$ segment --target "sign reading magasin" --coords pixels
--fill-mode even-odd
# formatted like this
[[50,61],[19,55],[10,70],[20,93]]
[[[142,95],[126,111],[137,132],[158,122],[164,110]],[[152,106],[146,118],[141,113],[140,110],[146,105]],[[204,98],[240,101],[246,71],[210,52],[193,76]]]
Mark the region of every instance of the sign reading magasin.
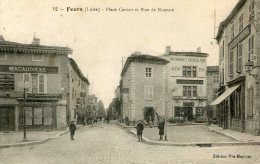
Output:
[[0,65],[0,72],[4,72],[19,73],[40,73],[53,74],[57,74],[58,72],[58,67],[53,67],[37,66],[26,66],[10,65]]

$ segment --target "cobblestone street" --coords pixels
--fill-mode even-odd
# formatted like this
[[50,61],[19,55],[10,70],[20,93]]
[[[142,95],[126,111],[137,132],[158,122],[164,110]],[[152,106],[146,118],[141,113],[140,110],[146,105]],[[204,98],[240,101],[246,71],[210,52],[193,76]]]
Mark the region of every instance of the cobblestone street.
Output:
[[[167,129],[167,140],[170,141],[179,143],[196,142],[205,142],[203,143],[210,142],[234,142],[236,141],[232,139],[216,133],[209,130],[207,126],[203,125],[186,125],[184,126],[168,126]],[[151,140],[158,141],[159,137],[159,131],[157,127],[150,128],[148,127],[144,129],[144,136],[149,139]]]
[[[204,164],[217,163],[260,163],[260,158],[259,156],[260,146],[233,146],[211,147],[182,147],[150,145],[137,142],[137,138],[131,134],[115,125],[109,124],[101,124],[95,124],[94,127],[87,126],[81,128],[76,131],[75,140],[71,141],[68,134],[63,135],[55,139],[39,145],[33,146],[14,148],[0,149],[0,163],[3,164],[16,163],[29,164],[62,163],[66,164],[75,163],[121,163],[190,163],[188,164],[197,163]],[[242,158],[237,158],[239,155],[248,157]],[[229,157],[229,155],[236,156],[234,157]],[[220,156],[223,158],[216,158]]]

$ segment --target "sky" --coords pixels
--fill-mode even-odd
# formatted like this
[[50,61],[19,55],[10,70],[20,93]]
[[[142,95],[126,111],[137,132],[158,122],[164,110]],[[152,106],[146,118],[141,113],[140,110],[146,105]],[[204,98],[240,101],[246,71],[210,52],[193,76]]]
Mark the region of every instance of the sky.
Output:
[[[73,50],[73,54],[69,56],[74,59],[83,73],[90,80],[90,91],[103,101],[106,108],[115,96],[115,90],[119,83],[122,65],[130,55],[135,51],[156,56],[165,53],[165,46],[171,46],[171,51],[195,51],[201,46],[202,52],[209,53],[208,61],[208,65],[218,65],[218,46],[216,40],[214,40],[214,29],[216,34],[219,23],[224,20],[238,1],[238,0],[165,0],[158,1],[156,0],[115,0],[111,1],[105,0],[40,0],[0,0],[0,35],[4,36],[5,40],[30,44],[35,33],[36,37],[40,39],[42,45],[55,46],[67,46]],[[216,12],[216,26],[214,27],[214,8]],[[159,11],[159,8],[164,9],[168,9],[171,11]]]

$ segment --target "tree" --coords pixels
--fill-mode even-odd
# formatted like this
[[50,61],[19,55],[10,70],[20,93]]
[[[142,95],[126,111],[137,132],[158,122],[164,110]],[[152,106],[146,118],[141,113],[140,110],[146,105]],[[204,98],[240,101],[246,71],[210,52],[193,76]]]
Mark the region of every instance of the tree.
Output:
[[104,117],[106,117],[106,113],[102,100],[99,100],[97,104],[98,110],[99,111],[97,111],[99,116]]

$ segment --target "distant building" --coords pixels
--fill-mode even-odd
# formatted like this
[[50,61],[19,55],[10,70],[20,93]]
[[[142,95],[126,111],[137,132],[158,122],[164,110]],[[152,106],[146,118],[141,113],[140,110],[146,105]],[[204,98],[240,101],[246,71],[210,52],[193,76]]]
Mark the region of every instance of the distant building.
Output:
[[77,123],[83,123],[84,121],[85,116],[87,112],[87,101],[89,93],[89,86],[90,84],[88,80],[83,74],[76,63],[72,58],[69,58],[69,63],[68,67],[69,77],[68,81],[69,87],[69,94],[67,98],[68,102],[68,109],[67,113],[68,121],[73,120],[77,120]]
[[200,48],[198,48],[198,52],[175,52],[171,51],[169,46],[168,46],[164,55],[159,56],[169,61],[169,64],[167,64],[167,99],[165,99],[165,102],[167,110],[167,115],[168,119],[184,118],[186,122],[187,121],[205,121],[205,116],[206,96],[206,69],[208,53],[200,53]]
[[216,107],[214,106],[209,106],[218,96],[217,97],[217,93],[219,86],[219,67],[217,66],[207,66],[207,71],[206,76],[207,80],[207,109],[210,110],[206,112],[208,112],[208,116],[212,119],[217,117],[216,112]]
[[217,66],[207,66],[207,71],[206,75],[207,79],[207,101],[209,105],[213,100],[215,100],[217,97],[217,91],[219,87],[219,67]]
[[147,118],[147,116],[151,116],[153,121],[158,121],[158,116],[164,116],[165,114],[163,104],[162,102],[165,94],[166,86],[166,65],[168,62],[167,60],[157,57],[149,55],[139,53],[135,53],[128,57],[121,74],[121,88],[122,110],[123,119],[128,118],[131,124],[135,124],[135,122],[139,120],[143,120]]
[[218,109],[219,121],[219,126],[230,129],[260,135],[260,103],[259,99],[260,95],[260,82],[259,84],[260,76],[260,62],[259,58],[260,52],[260,39],[259,41],[260,33],[260,17],[259,13],[260,7],[260,0],[239,0],[231,12],[225,20],[220,23],[216,39],[219,45],[219,59],[220,81],[220,86],[218,90],[219,96],[215,101],[210,104],[216,105]]
[[57,47],[40,45],[40,40],[34,37],[32,44],[24,44],[13,42],[5,41],[1,35],[0,37],[0,130],[18,130],[22,128],[24,123],[23,114],[23,109],[25,109],[25,118],[27,129],[35,129],[40,130],[65,128],[67,126],[66,117],[66,104],[68,88],[68,70],[67,72],[68,54],[72,53],[72,49],[65,47]]

